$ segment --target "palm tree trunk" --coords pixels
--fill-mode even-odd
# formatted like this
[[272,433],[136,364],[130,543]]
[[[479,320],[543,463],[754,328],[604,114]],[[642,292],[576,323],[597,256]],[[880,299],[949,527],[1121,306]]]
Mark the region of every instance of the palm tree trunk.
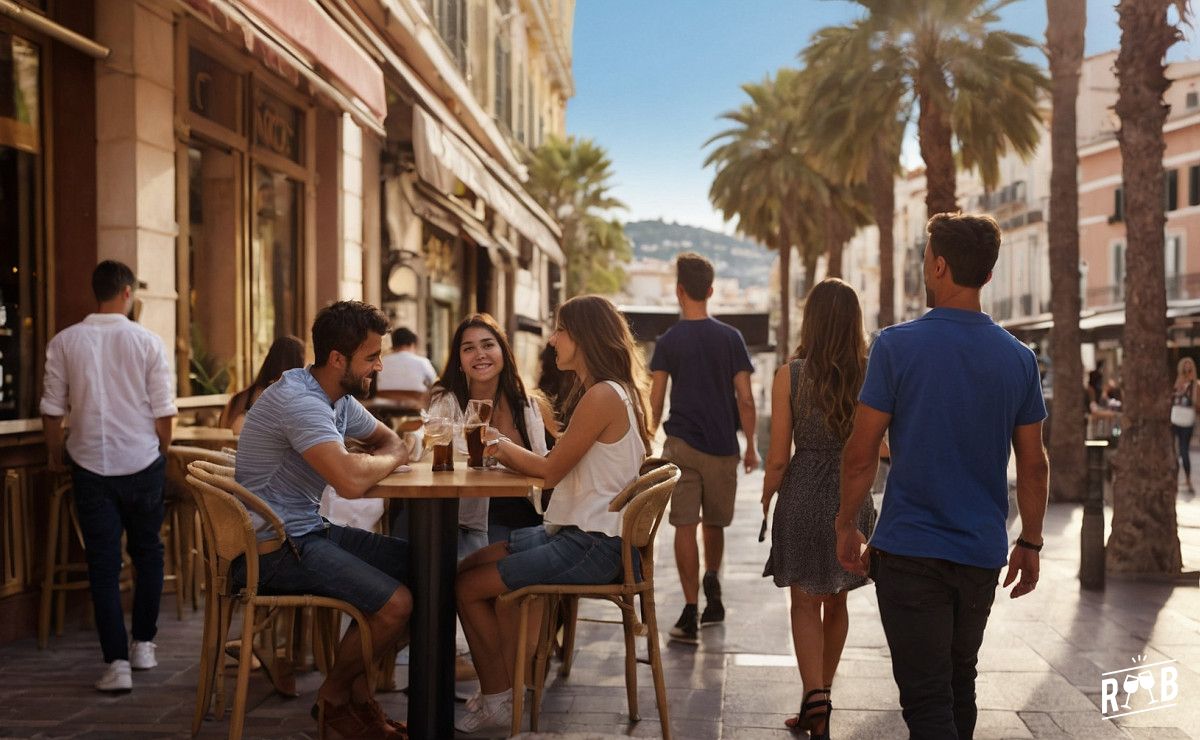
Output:
[[956,200],[956,167],[952,149],[952,129],[948,113],[936,101],[937,96],[946,99],[950,96],[948,90],[933,91],[919,86],[917,93],[919,103],[918,136],[920,151],[926,170],[926,196],[927,218],[940,213],[958,211]]
[[790,260],[792,248],[790,242],[790,229],[783,227],[781,235],[781,243],[779,247],[780,263],[780,320],[776,343],[777,365],[783,367],[790,352],[790,340],[791,332],[790,319],[792,302],[790,274]]
[[[843,247],[846,240],[842,239],[837,216],[831,212],[827,216],[825,223],[826,248],[827,264],[826,277],[842,278]],[[812,287],[810,283],[809,290]]]
[[894,259],[895,255],[893,226],[894,210],[894,181],[892,176],[897,158],[886,143],[876,143],[873,147],[869,164],[868,179],[873,216],[879,232],[879,259],[880,271],[878,328],[884,328],[894,323],[894,286]]
[[1048,24],[1046,33],[1052,85],[1050,219],[1048,226],[1053,329],[1050,335],[1050,353],[1054,380],[1049,453],[1051,462],[1050,499],[1056,501],[1081,501],[1085,493],[1086,465],[1084,449],[1085,425],[1080,402],[1080,386],[1083,376],[1079,322],[1081,306],[1079,256],[1076,111],[1086,18],[1086,0],[1047,0]]
[[1124,381],[1122,434],[1114,490],[1114,516],[1106,553],[1107,568],[1115,572],[1175,575],[1181,571],[1181,558],[1175,507],[1176,479],[1169,422],[1170,378],[1166,358],[1166,308],[1164,266],[1164,228],[1162,159],[1165,148],[1163,128],[1167,110],[1162,97],[1168,85],[1162,60],[1178,34],[1166,19],[1171,0],[1121,0],[1118,7],[1121,42],[1116,64],[1119,85],[1116,111],[1122,123],[1118,132],[1124,185],[1127,239],[1126,314],[1123,342],[1125,362],[1121,372]]
[[815,284],[817,266],[820,255],[819,253],[810,249],[806,249],[803,255],[803,264],[805,272],[805,280],[803,286],[803,294],[800,300],[805,300]]

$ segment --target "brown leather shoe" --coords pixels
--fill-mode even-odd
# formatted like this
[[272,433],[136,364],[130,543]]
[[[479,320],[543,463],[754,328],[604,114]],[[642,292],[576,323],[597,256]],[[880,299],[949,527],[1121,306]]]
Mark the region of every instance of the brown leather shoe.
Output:
[[407,731],[402,732],[391,725],[376,704],[377,713],[370,708],[370,704],[348,704],[335,705],[318,699],[318,721],[321,738],[329,738],[331,730],[338,738],[361,738],[365,740],[407,740]]
[[366,721],[374,726],[387,728],[395,734],[387,736],[407,740],[408,736],[406,725],[387,717],[382,708],[373,698],[364,703],[352,705],[355,711]]

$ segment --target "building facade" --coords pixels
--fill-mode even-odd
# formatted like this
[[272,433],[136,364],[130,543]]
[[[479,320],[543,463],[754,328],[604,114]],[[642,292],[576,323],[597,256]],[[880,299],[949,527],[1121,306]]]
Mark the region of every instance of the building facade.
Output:
[[30,491],[46,487],[38,415],[45,346],[51,336],[93,310],[89,275],[99,259],[126,261],[147,285],[139,292],[138,320],[164,339],[183,406],[223,403],[222,394],[248,384],[275,338],[291,334],[306,340],[317,310],[338,299],[362,299],[382,306],[394,322],[417,330],[436,366],[443,365],[454,324],[470,312],[490,311],[512,335],[528,378],[562,292],[563,257],[558,225],[524,190],[524,157],[549,135],[564,133],[566,101],[572,96],[571,43],[574,0],[0,0],[0,439],[0,467],[6,467],[0,553],[0,641],[28,632],[41,562],[31,537],[46,516]]

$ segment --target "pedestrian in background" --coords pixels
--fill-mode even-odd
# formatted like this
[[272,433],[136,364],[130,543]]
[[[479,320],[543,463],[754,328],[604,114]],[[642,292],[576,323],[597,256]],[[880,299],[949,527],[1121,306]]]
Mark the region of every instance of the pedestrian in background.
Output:
[[[834,524],[839,505],[841,453],[852,424],[854,409],[865,371],[866,351],[860,302],[853,288],[837,278],[828,278],[813,288],[806,301],[800,344],[790,362],[777,371],[773,382],[770,447],[766,459],[762,498],[764,518],[768,515],[772,496],[779,495],[772,527],[771,551],[762,575],[773,576],[776,587],[790,589],[792,638],[804,692],[799,714],[785,721],[789,730],[808,730],[814,739],[829,737],[830,691],[848,631],[847,592],[866,584],[866,577],[846,572],[838,562]],[[865,497],[855,523],[862,532],[870,533],[875,518],[872,498]]]
[[1200,386],[1197,382],[1197,369],[1193,358],[1184,357],[1177,363],[1177,375],[1173,389],[1173,401],[1170,415],[1170,419],[1177,446],[1177,458],[1181,465],[1188,493],[1194,493],[1191,476],[1190,446],[1196,419],[1196,409],[1200,402]]
[[376,380],[376,391],[377,397],[393,401],[405,408],[416,410],[425,408],[428,404],[429,391],[438,376],[429,359],[415,351],[418,340],[417,335],[406,327],[399,327],[391,332],[392,351],[382,358],[383,367]]
[[[171,441],[173,419],[176,415],[171,374],[161,339],[129,318],[138,282],[129,266],[108,259],[95,267],[91,283],[98,310],[55,336],[47,346],[43,397],[40,404],[50,470],[71,473],[74,501],[84,542],[95,622],[107,668],[94,687],[103,692],[123,692],[132,689],[131,669],[145,670],[157,666],[154,641],[163,585],[163,546],[159,534],[164,515],[165,452]],[[128,645],[119,584],[122,566],[121,535],[136,572],[132,617],[132,644]],[[64,444],[63,418],[69,416],[69,433]]]
[[[923,268],[929,312],[920,319],[884,329],[873,346],[853,426],[843,455],[841,504],[836,522],[839,559],[850,572],[868,574],[875,580],[878,603],[905,720],[913,738],[971,738],[976,722],[975,684],[977,656],[1008,549],[1008,463],[1010,447],[1016,452],[1017,498],[1022,530],[1007,560],[1006,587],[1016,581],[1009,597],[1025,596],[1037,586],[1049,471],[1040,428],[1046,416],[1035,355],[981,310],[980,290],[990,278],[1002,240],[998,224],[989,216],[939,214],[930,219]],[[868,551],[857,519],[875,473],[879,443],[888,431],[893,460],[879,520]]]
[[[674,552],[686,604],[670,635],[675,640],[697,643],[699,627],[721,624],[725,617],[718,574],[724,552],[724,529],[732,522],[736,492],[739,451],[737,432],[739,426],[745,435],[746,449],[742,461],[747,474],[759,465],[754,441],[756,412],[749,378],[754,368],[741,332],[711,317],[707,311],[715,273],[711,262],[696,253],[683,253],[676,256],[677,296],[682,318],[657,340],[650,366],[652,372],[651,405],[654,429],[661,420],[669,381],[671,392],[670,414],[664,425],[667,437],[662,456],[677,465],[683,473],[672,496],[669,521],[675,528]],[[707,607],[698,616],[699,560],[697,528],[702,524],[705,569],[703,583]]]

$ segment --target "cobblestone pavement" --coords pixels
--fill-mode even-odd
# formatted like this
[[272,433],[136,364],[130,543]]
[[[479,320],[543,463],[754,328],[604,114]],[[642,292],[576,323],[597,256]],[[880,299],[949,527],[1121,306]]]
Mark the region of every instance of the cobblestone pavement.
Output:
[[[1082,592],[1077,581],[1081,511],[1076,507],[1054,505],[1048,515],[1042,577],[1037,592],[1015,601],[998,592],[980,659],[978,738],[1200,738],[1200,589],[1110,579],[1104,592]],[[757,543],[761,473],[742,478],[736,519],[729,531],[722,579],[728,613],[726,625],[703,630],[700,646],[664,643],[664,661],[673,735],[687,740],[791,737],[782,724],[800,703],[801,689],[792,654],[785,593],[760,576],[768,545]],[[119,698],[101,695],[89,688],[100,670],[98,646],[92,631],[74,624],[44,652],[30,639],[0,647],[0,737],[187,737],[193,706],[202,615],[189,612],[178,622],[168,596],[160,622],[158,669],[135,673],[135,691]],[[660,736],[661,732],[648,667],[638,668],[641,723],[628,724],[623,672],[623,640],[618,626],[583,622],[580,626],[577,657],[569,681],[550,676],[538,737]],[[833,733],[838,738],[902,738],[906,736],[871,586],[850,594],[851,629],[834,692]],[[1179,692],[1174,707],[1105,720],[1100,712],[1102,673],[1127,669],[1135,655],[1145,655],[1145,664],[1175,661]],[[307,712],[321,678],[314,672],[298,675],[299,699],[284,699],[272,693],[259,673],[252,679],[246,734],[252,737],[316,737]],[[658,542],[658,610],[663,637],[683,606],[675,578],[669,525],[665,525]],[[1200,568],[1200,502],[1180,499],[1178,507],[1185,565]],[[402,718],[407,710],[403,693],[379,696],[388,713]],[[205,721],[201,737],[224,737],[227,721]],[[584,616],[615,617],[616,608],[599,604],[584,606]],[[1132,710],[1147,707],[1145,695],[1134,693]],[[1150,693],[1163,696],[1162,680]]]

